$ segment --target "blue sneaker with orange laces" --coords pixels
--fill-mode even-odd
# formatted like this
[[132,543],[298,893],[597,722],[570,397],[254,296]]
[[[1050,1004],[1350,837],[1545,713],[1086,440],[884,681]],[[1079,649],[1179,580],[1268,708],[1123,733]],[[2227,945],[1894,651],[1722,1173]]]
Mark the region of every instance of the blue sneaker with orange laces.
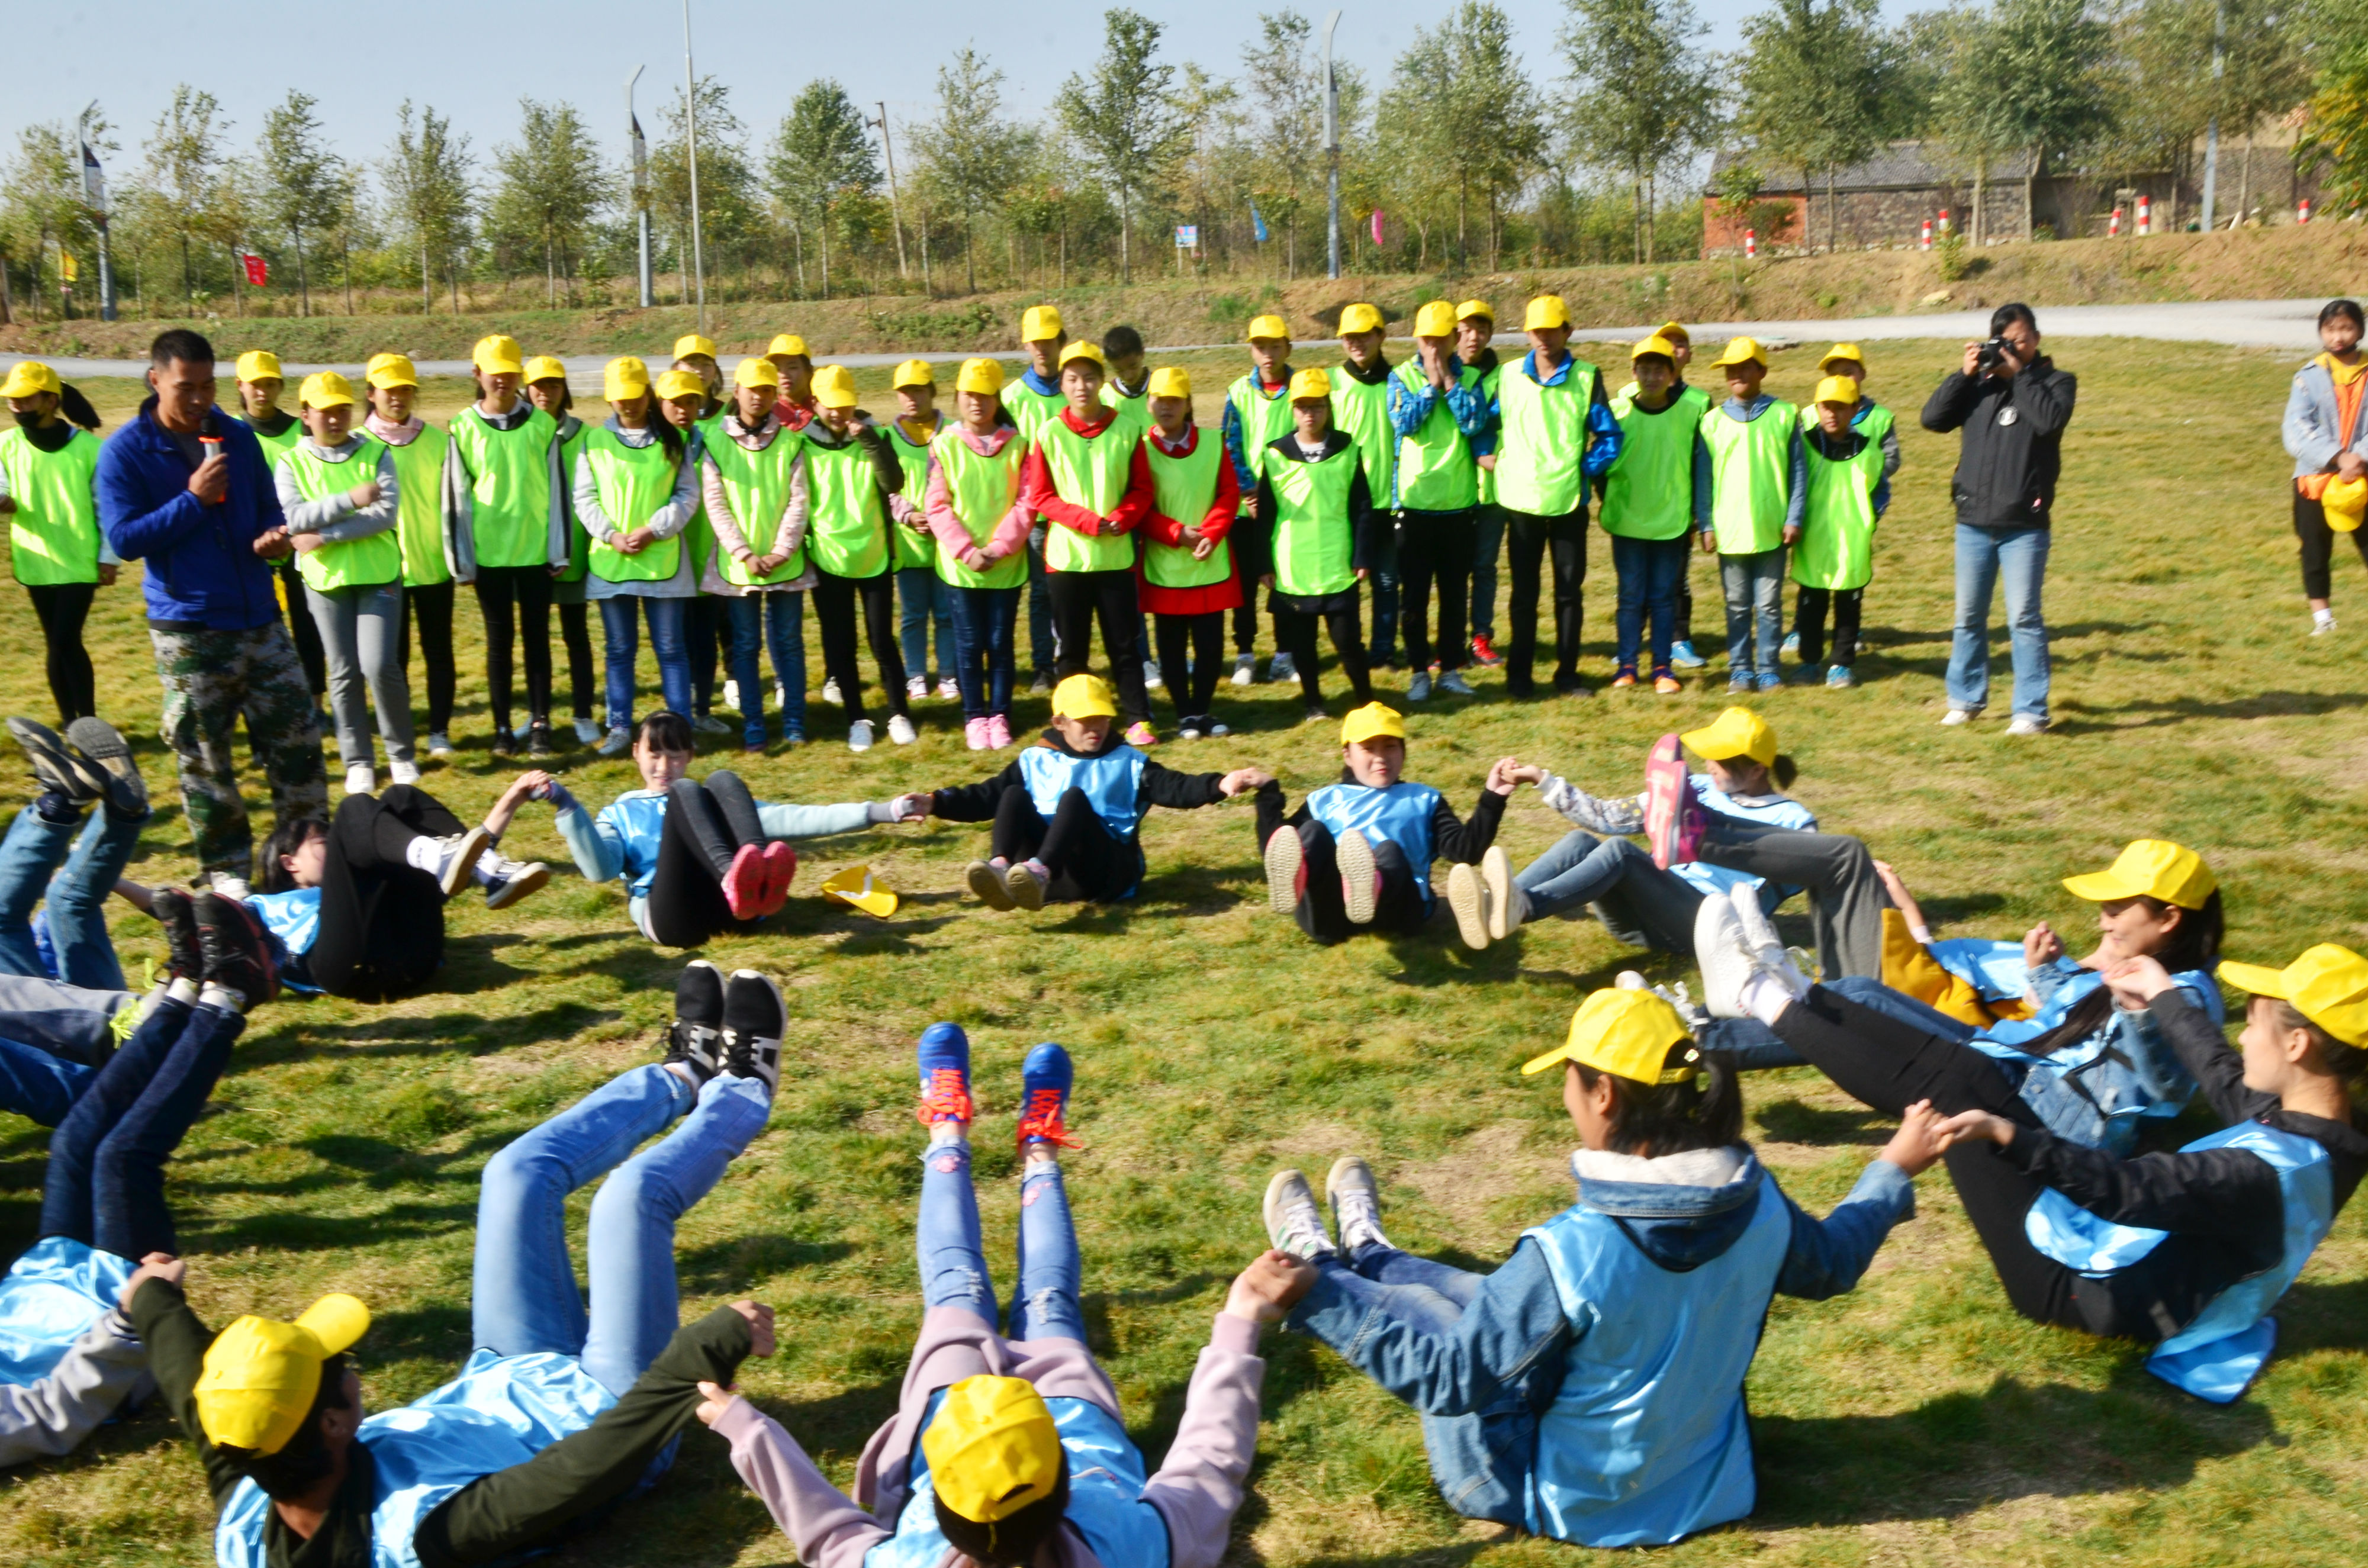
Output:
[[1067,1051],[1058,1043],[1043,1042],[1032,1048],[1024,1060],[1022,1108],[1017,1131],[1017,1142],[1023,1154],[1030,1143],[1040,1142],[1074,1149],[1078,1146],[1065,1129],[1064,1113],[1074,1079],[1073,1064]]
[[974,1107],[970,1091],[970,1047],[965,1032],[952,1022],[931,1024],[920,1036],[917,1051],[920,1098],[916,1119],[928,1127],[950,1121],[966,1124],[974,1119]]

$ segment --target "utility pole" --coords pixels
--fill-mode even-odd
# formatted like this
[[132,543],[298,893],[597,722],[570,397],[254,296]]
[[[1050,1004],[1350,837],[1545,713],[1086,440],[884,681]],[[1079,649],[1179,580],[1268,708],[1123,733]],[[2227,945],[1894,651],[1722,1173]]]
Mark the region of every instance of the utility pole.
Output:
[[648,309],[655,305],[652,268],[650,222],[646,165],[646,142],[634,108],[634,86],[644,68],[639,65],[626,85],[632,163],[632,195],[637,216],[638,242],[638,292],[640,308]]
[[2225,73],[2225,4],[2215,4],[2212,72],[2214,102],[2213,114],[2208,123],[2201,210],[2201,228],[2203,233],[2211,233],[2214,223],[2218,142],[2217,103],[2220,87]]
[[905,240],[901,224],[900,200],[889,127],[884,100],[877,103],[880,113],[872,122],[880,131],[891,188],[892,220],[898,255],[900,280],[908,278]]
[[697,165],[696,116],[696,78],[694,74],[689,0],[683,0],[686,82],[686,124],[692,245],[696,290],[698,331],[704,336],[708,325],[704,288],[703,254]]
[[90,138],[90,124],[98,108],[94,99],[78,118],[78,140],[85,205],[91,213],[96,230],[99,272],[98,284],[101,319],[111,323],[117,319],[117,305],[110,260],[108,210],[102,168]]
[[1328,276],[1337,280],[1341,275],[1341,240],[1339,180],[1341,150],[1338,125],[1338,94],[1332,51],[1334,31],[1342,13],[1338,8],[1329,13],[1324,28],[1322,59],[1325,99],[1324,117],[1324,140],[1328,160],[1327,190],[1327,252]]

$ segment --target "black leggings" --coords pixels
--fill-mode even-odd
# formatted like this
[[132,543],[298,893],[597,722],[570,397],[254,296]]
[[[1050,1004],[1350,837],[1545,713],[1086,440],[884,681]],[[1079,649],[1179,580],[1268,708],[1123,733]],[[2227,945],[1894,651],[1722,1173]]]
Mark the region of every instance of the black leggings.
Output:
[[1858,652],[1864,588],[1829,590],[1803,585],[1798,587],[1794,629],[1799,638],[1799,661],[1809,667],[1826,662],[1826,626],[1830,605],[1833,628],[1831,665],[1847,668],[1853,665]]
[[475,588],[485,630],[485,655],[490,705],[497,732],[512,732],[514,644],[521,636],[530,722],[541,726],[549,722],[552,676],[550,626],[552,582],[547,567],[533,565],[507,568],[478,567]]
[[313,697],[317,699],[324,695],[327,688],[325,653],[316,624],[308,610],[302,580],[296,569],[292,555],[275,562],[274,568],[284,602],[285,619]]
[[885,570],[871,578],[857,579],[839,576],[816,567],[812,599],[820,626],[820,637],[825,676],[837,682],[849,724],[865,718],[856,643],[856,604],[860,599],[864,635],[884,689],[883,699],[892,716],[909,714],[905,672],[897,636],[898,625],[894,601],[894,573]]
[[1321,615],[1272,608],[1276,643],[1292,656],[1306,703],[1318,706],[1323,700],[1318,671],[1316,633],[1319,618],[1327,631],[1341,666],[1360,703],[1373,700],[1368,661],[1362,641],[1360,606],[1353,604]]
[[694,948],[721,934],[751,931],[757,922],[735,919],[723,891],[722,881],[741,846],[765,841],[756,804],[745,783],[733,771],[718,769],[700,782],[682,778],[670,785],[658,858],[647,896],[646,913],[652,938],[663,947]]
[[83,640],[84,628],[96,593],[96,584],[58,584],[26,587],[45,640],[47,678],[62,723],[95,715],[95,676],[92,663]]
[[1180,720],[1209,715],[1219,679],[1224,646],[1225,611],[1220,610],[1196,615],[1156,614],[1153,620],[1157,656],[1167,691],[1174,701]]
[[457,672],[453,638],[457,583],[450,579],[440,584],[405,586],[404,597],[412,611],[403,623],[401,663],[408,668],[413,624],[416,620],[421,658],[424,666],[428,715],[427,728],[431,734],[448,734],[455,699]]
[[[2292,519],[2300,548],[2302,575],[2306,597],[2324,600],[2331,597],[2331,562],[2337,535],[2327,521],[2322,502],[2305,497],[2295,491]],[[2351,532],[2350,540],[2362,557],[2368,563],[2368,527]]]
[[374,1000],[402,994],[426,983],[441,963],[443,953],[443,893],[436,877],[408,863],[409,847],[418,837],[446,838],[462,831],[462,824],[448,809],[416,786],[396,785],[377,795],[347,795],[335,812],[324,868],[318,934],[304,961],[311,982],[334,995]]
[[588,628],[589,606],[586,602],[556,603],[562,639],[567,660],[573,718],[588,721],[593,715],[595,695],[601,690],[601,675],[594,661]]
[[1373,841],[1374,860],[1383,884],[1372,924],[1361,928],[1348,920],[1334,837],[1324,824],[1311,817],[1294,827],[1284,818],[1281,791],[1270,788],[1258,793],[1257,832],[1261,854],[1269,836],[1276,832],[1296,832],[1302,843],[1304,886],[1293,911],[1300,929],[1322,945],[1335,945],[1363,930],[1403,935],[1419,931],[1428,921],[1430,912],[1402,850],[1393,841]]
[[708,716],[712,709],[719,663],[721,640],[728,635],[720,599],[703,593],[696,595],[686,607],[684,635],[693,692],[693,713],[701,718]]
[[1047,582],[1059,653],[1056,673],[1062,678],[1088,671],[1094,627],[1099,622],[1121,722],[1148,722],[1149,705],[1142,667],[1143,652],[1137,645],[1141,619],[1134,576],[1131,568],[1087,572],[1049,572]]
[[1015,863],[1033,857],[1052,873],[1046,895],[1050,902],[1110,902],[1124,896],[1140,880],[1142,862],[1138,843],[1115,837],[1082,791],[1073,787],[1062,792],[1049,824],[1036,808],[1026,788],[1015,785],[1007,789],[997,804],[991,833],[992,853]]

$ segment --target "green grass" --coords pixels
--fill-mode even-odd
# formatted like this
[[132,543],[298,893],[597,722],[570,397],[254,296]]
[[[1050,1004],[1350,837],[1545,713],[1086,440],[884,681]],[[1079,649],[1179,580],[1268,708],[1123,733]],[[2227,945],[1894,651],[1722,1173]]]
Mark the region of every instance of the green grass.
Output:
[[[782,1354],[747,1368],[744,1386],[846,1481],[867,1433],[889,1414],[918,1312],[909,1234],[917,1180],[910,1042],[932,1018],[961,1020],[976,1042],[988,1255],[1007,1290],[1015,1205],[1008,1137],[1024,1049],[1060,1039],[1080,1062],[1073,1177],[1094,1339],[1145,1451],[1163,1452],[1224,1281],[1260,1244],[1257,1198],[1270,1169],[1359,1149],[1375,1160],[1395,1235],[1410,1247],[1486,1268],[1567,1199],[1568,1128],[1552,1089],[1514,1071],[1622,966],[1675,978],[1690,966],[1622,949],[1590,923],[1546,923],[1483,955],[1465,954],[1445,923],[1421,939],[1315,948],[1265,910],[1246,802],[1152,819],[1143,896],[1121,907],[993,916],[954,891],[982,830],[938,823],[814,846],[791,907],[766,934],[708,953],[780,973],[795,1017],[773,1124],[680,1231],[686,1312],[751,1293],[780,1309]],[[2059,731],[2032,744],[1938,725],[1952,594],[1945,494],[1954,445],[1917,431],[1912,414],[1956,347],[1884,346],[1873,390],[1901,409],[1907,463],[1880,546],[1861,691],[1790,690],[1758,700],[1804,768],[1798,791],[1832,828],[1864,835],[1952,934],[2010,936],[2043,916],[2071,931],[2086,915],[2055,881],[2148,834],[2202,849],[2228,890],[2233,954],[2279,963],[2313,939],[2362,940],[2368,847],[2357,804],[2368,765],[2358,645],[2368,625],[2356,572],[2340,570],[2346,633],[2313,641],[2296,592],[2276,418],[2288,366],[2260,352],[2089,341],[2065,351],[2082,379],[2050,584]],[[2026,1324],[2011,1312],[1938,1171],[1857,1293],[1828,1303],[1776,1302],[1750,1383],[1762,1489],[1756,1515],[1657,1557],[1671,1563],[2357,1562],[2366,1551],[2368,1233],[2348,1213],[2287,1298],[2279,1355],[2245,1402],[2208,1408],[2146,1376],[2139,1349]],[[372,1405],[401,1403],[445,1380],[467,1353],[470,1253],[478,1171],[495,1148],[653,1050],[675,962],[628,934],[621,896],[565,878],[507,918],[456,903],[443,988],[393,1006],[292,1000],[262,1010],[170,1177],[202,1312],[292,1314],[325,1289],[355,1290],[379,1313],[361,1351]],[[1456,1520],[1429,1488],[1416,1418],[1304,1338],[1271,1335],[1260,1462],[1234,1555],[1244,1563],[1523,1564],[1589,1556]],[[17,1471],[0,1493],[0,1561],[53,1565],[209,1562],[211,1513],[197,1467],[167,1420],[150,1413],[105,1430],[76,1457]],[[1512,706],[1490,674],[1476,702],[1417,716],[1411,772],[1466,806],[1495,756],[1533,757],[1602,791],[1631,787],[1651,737],[1718,710],[1716,691]],[[793,1554],[702,1433],[666,1485],[565,1549],[569,1563],[786,1564]],[[1752,1139],[1793,1195],[1820,1210],[1842,1195],[1886,1131],[1805,1069],[1751,1081]],[[946,705],[928,703],[921,745],[855,756],[828,744],[746,766],[760,796],[804,801],[873,797],[981,776]],[[1269,765],[1297,796],[1337,767],[1331,734],[1295,727],[1297,696],[1265,687],[1230,710],[1236,736],[1162,752],[1171,765]],[[148,652],[123,587],[93,625],[108,709],[164,780]],[[44,1133],[0,1119],[0,1256],[33,1239]],[[463,680],[462,755],[427,782],[464,812],[495,792],[480,678]],[[827,910],[809,895],[823,874],[865,859],[907,893],[889,923]],[[20,656],[0,672],[6,710],[46,714],[30,615],[0,595]],[[167,881],[193,869],[170,786],[132,876]],[[1612,579],[1599,540],[1588,593],[1589,674],[1606,670]],[[1561,826],[1524,791],[1504,829],[1517,860],[1549,844]],[[578,761],[570,786],[597,804],[629,783],[624,766]],[[116,930],[133,969],[163,948],[154,926],[126,911]],[[548,814],[530,809],[513,847],[564,863]],[[1773,390],[1803,395],[1815,349],[1780,355]],[[1716,586],[1696,571],[1702,629],[1718,622]],[[1206,405],[1234,365],[1201,358]],[[114,418],[129,388],[94,388]]]

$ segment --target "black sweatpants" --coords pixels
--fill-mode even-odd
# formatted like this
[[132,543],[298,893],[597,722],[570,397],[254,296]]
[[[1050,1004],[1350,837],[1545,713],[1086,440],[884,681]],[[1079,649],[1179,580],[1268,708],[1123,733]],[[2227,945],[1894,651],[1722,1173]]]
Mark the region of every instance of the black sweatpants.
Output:
[[664,947],[695,948],[720,934],[753,930],[757,922],[735,919],[722,889],[722,879],[741,846],[764,840],[756,805],[744,781],[730,770],[717,769],[703,780],[677,779],[669,788],[658,858],[647,896],[647,914],[653,939]]
[[283,600],[284,617],[312,694],[317,699],[324,696],[327,688],[325,654],[318,629],[308,611],[302,581],[292,555],[277,560],[273,566]]
[[486,670],[490,707],[497,732],[512,732],[515,644],[521,640],[530,722],[547,725],[550,716],[552,674],[550,626],[552,582],[547,566],[529,565],[506,568],[478,567],[474,586],[484,625]]
[[1156,653],[1167,689],[1176,704],[1179,720],[1209,715],[1223,670],[1226,611],[1219,610],[1198,615],[1158,614],[1153,618]]
[[96,583],[28,585],[26,589],[45,641],[47,679],[63,725],[77,718],[95,716],[95,672],[84,639],[84,628],[97,591]]
[[1582,590],[1587,570],[1587,511],[1584,500],[1573,512],[1554,516],[1532,515],[1507,509],[1510,581],[1509,644],[1507,653],[1507,688],[1518,698],[1532,694],[1543,562],[1550,562],[1554,594],[1555,678],[1558,688],[1576,682],[1583,624]]
[[686,605],[684,638],[693,692],[693,712],[696,717],[708,717],[712,710],[723,639],[728,635],[720,599],[704,593],[695,595]]
[[1231,611],[1235,655],[1253,653],[1258,628],[1256,597],[1251,588],[1270,568],[1272,528],[1271,521],[1239,514],[1227,535],[1228,547],[1235,566],[1238,579],[1245,586],[1242,602]]
[[1800,639],[1799,658],[1804,666],[1826,663],[1826,631],[1829,605],[1833,622],[1831,665],[1847,667],[1853,665],[1858,650],[1864,588],[1830,590],[1802,585],[1798,587],[1794,630]]
[[1320,616],[1273,607],[1271,610],[1278,648],[1291,653],[1306,703],[1319,706],[1323,699],[1318,674],[1316,634],[1319,619],[1327,631],[1342,668],[1360,703],[1373,701],[1369,665],[1363,644],[1360,608],[1355,604]]
[[997,804],[991,833],[992,854],[1013,863],[1033,858],[1051,872],[1047,901],[1104,903],[1120,899],[1140,881],[1143,863],[1138,842],[1117,838],[1095,812],[1087,795],[1074,787],[1063,791],[1049,823],[1036,808],[1026,788],[1015,785],[1007,789]]
[[556,607],[568,668],[572,717],[581,720],[593,717],[596,696],[604,696],[602,669],[595,664],[589,634],[590,605],[585,601],[557,603]]
[[1105,653],[1109,660],[1122,722],[1148,722],[1150,715],[1142,666],[1142,652],[1137,646],[1140,614],[1134,574],[1131,567],[1094,572],[1049,572],[1047,581],[1059,654],[1056,674],[1061,679],[1088,670],[1093,630],[1098,619]]
[[409,847],[417,837],[446,837],[463,831],[459,819],[427,792],[413,786],[397,784],[376,795],[349,795],[340,801],[332,823],[324,868],[318,935],[304,961],[311,982],[334,995],[376,1000],[397,995],[422,985],[440,965],[443,954],[443,893],[435,876],[408,863]]
[[[2299,542],[2304,589],[2307,599],[2328,599],[2331,596],[2331,562],[2337,535],[2327,521],[2322,502],[2303,496],[2297,489],[2294,498],[2293,525]],[[2368,528],[2362,528],[2348,536],[2364,562],[2368,564]]]
[[849,724],[865,718],[856,642],[856,602],[860,599],[864,635],[884,689],[883,699],[891,714],[909,714],[905,672],[898,640],[898,623],[894,599],[894,575],[891,569],[866,579],[842,577],[817,567],[811,599],[818,620],[825,677],[837,681]]
[[411,637],[416,624],[425,676],[428,718],[427,728],[432,733],[449,733],[458,680],[453,638],[457,583],[450,579],[440,584],[405,586],[404,597],[412,611],[403,623],[401,662],[408,667]]
[[[1468,661],[1466,631],[1471,574],[1476,550],[1473,511],[1437,512],[1407,509],[1402,515],[1400,539],[1401,617],[1410,668],[1419,673],[1435,662],[1444,670],[1461,669]],[[1429,601],[1435,580],[1439,597],[1438,642],[1432,645]]]
[[1335,945],[1363,930],[1402,935],[1418,932],[1428,922],[1430,912],[1402,850],[1392,841],[1374,842],[1374,858],[1382,884],[1372,925],[1360,927],[1348,921],[1334,838],[1326,826],[1311,817],[1293,827],[1284,817],[1281,791],[1269,790],[1258,793],[1257,832],[1261,856],[1268,839],[1276,832],[1295,832],[1301,839],[1304,869],[1303,887],[1293,910],[1300,929],[1322,945]]

